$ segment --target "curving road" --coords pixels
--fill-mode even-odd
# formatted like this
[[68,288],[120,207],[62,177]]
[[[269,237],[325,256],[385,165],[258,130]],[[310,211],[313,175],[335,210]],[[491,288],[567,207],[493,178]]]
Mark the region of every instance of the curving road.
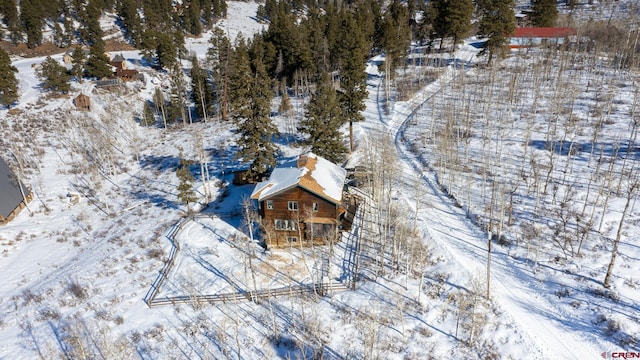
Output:
[[[420,220],[434,244],[446,253],[447,261],[452,262],[469,274],[486,279],[487,253],[486,235],[468,220],[463,210],[456,206],[440,189],[433,174],[422,169],[426,169],[403,142],[403,131],[406,124],[416,110],[428,99],[438,93],[444,83],[451,80],[458,70],[448,67],[445,73],[436,81],[428,86],[406,103],[395,104],[391,112],[387,115],[380,111],[378,117],[382,127],[395,138],[396,149],[401,160],[405,176],[399,180],[400,184],[399,192],[409,206],[415,208],[415,177],[420,178],[424,186],[420,201],[424,204],[430,204],[420,214]],[[527,341],[526,350],[533,359],[599,359],[603,350],[593,348],[591,334],[579,331],[589,326],[580,327],[580,319],[569,318],[551,302],[553,297],[540,292],[536,285],[538,281],[527,264],[512,258],[499,250],[492,253],[492,264],[491,295],[494,302],[517,327]],[[376,90],[369,100],[380,103]]]

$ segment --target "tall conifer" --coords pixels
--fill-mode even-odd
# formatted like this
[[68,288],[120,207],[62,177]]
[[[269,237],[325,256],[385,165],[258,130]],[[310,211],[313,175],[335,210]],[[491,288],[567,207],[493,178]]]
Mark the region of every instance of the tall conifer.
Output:
[[0,104],[9,107],[19,99],[18,87],[19,83],[18,79],[16,77],[17,69],[12,65],[10,57],[4,49],[0,48]]
[[479,35],[488,38],[484,52],[489,52],[488,63],[491,63],[494,54],[497,53],[502,56],[503,55],[509,34],[513,33],[515,29],[514,0],[478,0],[477,3],[478,12],[480,17],[479,26]]
[[195,105],[196,112],[200,118],[206,119],[210,113],[212,101],[212,97],[210,85],[207,73],[199,64],[198,57],[194,55],[192,58],[191,81],[191,98]]
[[[449,37],[453,37],[454,45],[471,30],[471,21],[474,9],[474,5],[472,0],[435,0],[430,2],[432,11],[432,16],[435,35],[443,39]],[[439,45],[442,49],[442,40]]]
[[103,44],[100,42],[96,42],[90,49],[89,57],[85,65],[85,72],[88,77],[102,78],[107,77],[113,74],[113,70],[109,63],[109,58],[105,53]]
[[344,37],[341,46],[343,50],[343,57],[341,60],[340,74],[341,78],[340,86],[341,90],[338,98],[344,121],[349,121],[350,139],[350,151],[354,151],[353,123],[363,121],[364,117],[361,113],[365,108],[364,101],[368,94],[366,88],[366,75],[365,70],[368,45],[364,36],[362,29],[358,27],[351,13],[345,12],[342,32],[349,35]]
[[558,16],[558,12],[556,4],[556,0],[532,0],[533,9],[532,9],[531,20],[534,26],[541,27],[553,27]]
[[38,77],[41,79],[43,89],[57,93],[67,93],[70,89],[70,85],[69,83],[70,77],[65,67],[49,56],[41,63],[40,69],[36,72]]
[[168,116],[170,120],[175,121],[181,120],[185,125],[189,121],[188,116],[188,105],[186,101],[188,98],[186,85],[186,81],[184,77],[184,72],[177,62],[175,62],[170,72],[170,78],[171,90],[168,111]]
[[236,157],[249,164],[248,177],[258,180],[264,176],[275,166],[277,149],[273,141],[274,137],[277,133],[277,129],[270,119],[270,104],[272,97],[271,82],[261,57],[250,60],[247,44],[241,36],[236,41],[229,90],[232,116],[236,124],[239,135]]
[[180,159],[180,167],[176,171],[176,175],[179,180],[179,184],[177,188],[178,192],[178,199],[184,203],[187,207],[187,213],[190,213],[190,204],[198,200],[195,192],[193,188],[193,184],[196,180],[190,170],[191,161]]
[[229,84],[231,71],[232,57],[232,46],[229,40],[220,28],[215,28],[210,39],[211,46],[207,52],[207,59],[212,69],[212,76],[214,91],[214,102],[219,110],[220,116],[223,121],[227,120],[227,116],[229,103]]
[[84,51],[81,46],[77,46],[74,50],[72,54],[72,65],[71,74],[76,77],[79,82],[82,82],[82,80],[84,69],[84,65],[86,60]]
[[33,0],[29,1],[21,1],[20,18],[23,30],[26,34],[27,38],[27,46],[30,48],[34,48],[42,43],[42,29],[44,22],[44,17],[40,0]]
[[299,130],[303,133],[308,135],[303,144],[310,146],[312,152],[327,159],[335,163],[339,163],[343,161],[347,149],[343,141],[343,136],[339,129],[344,122],[341,117],[341,113],[336,93],[328,73],[324,72],[321,76],[315,93],[312,97],[307,107],[305,114],[305,119],[301,121]]

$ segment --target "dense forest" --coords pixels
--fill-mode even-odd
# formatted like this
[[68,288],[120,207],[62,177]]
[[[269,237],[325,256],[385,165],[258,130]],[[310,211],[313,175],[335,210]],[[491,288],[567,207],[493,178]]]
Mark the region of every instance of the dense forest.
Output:
[[[334,161],[341,161],[347,151],[353,150],[353,123],[363,120],[364,101],[367,95],[365,68],[367,59],[377,54],[385,54],[384,73],[388,87],[394,82],[398,70],[405,68],[411,43],[425,45],[428,51],[449,52],[467,36],[475,34],[486,39],[484,51],[490,64],[494,56],[506,55],[508,35],[515,29],[514,0],[467,0],[401,1],[359,0],[344,2],[319,2],[295,0],[268,0],[259,6],[254,18],[268,25],[266,30],[249,38],[229,39],[223,30],[214,26],[218,20],[226,16],[227,6],[224,0],[171,1],[167,0],[36,0],[30,1],[0,0],[3,28],[2,37],[13,44],[23,43],[32,49],[48,41],[61,48],[74,48],[74,67],[68,74],[53,62],[39,71],[45,90],[64,93],[69,90],[68,82],[74,77],[102,78],[110,75],[109,60],[104,54],[104,35],[99,19],[106,13],[115,14],[122,38],[141,51],[149,65],[169,74],[172,80],[170,94],[163,94],[159,89],[152,103],[145,103],[144,124],[154,124],[157,116],[163,125],[213,118],[235,120],[240,134],[238,157],[252,160],[250,175],[259,179],[275,165],[276,147],[272,144],[277,129],[269,122],[270,104],[275,96],[281,97],[281,109],[285,111],[290,107],[289,96],[314,96],[308,118],[298,130],[309,136],[305,143],[315,152]],[[530,5],[529,26],[552,26],[559,21],[556,1],[534,0]],[[591,23],[591,38],[614,48],[621,43],[614,36],[624,31],[608,24],[603,28]],[[205,59],[202,54],[189,54],[184,45],[186,36],[200,36],[203,31],[211,31],[210,47]],[[1,103],[9,107],[17,98],[17,83],[6,80]],[[350,135],[349,146],[344,147],[338,129],[349,123]],[[180,64],[185,59],[191,60],[192,68],[188,75]],[[6,79],[11,78],[10,64],[4,60]],[[80,50],[80,46],[91,47],[87,55]],[[623,54],[637,50],[615,48]]]

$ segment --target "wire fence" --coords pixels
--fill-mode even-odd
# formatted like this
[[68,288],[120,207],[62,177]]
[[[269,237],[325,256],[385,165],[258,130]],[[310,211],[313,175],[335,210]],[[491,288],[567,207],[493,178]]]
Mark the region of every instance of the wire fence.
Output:
[[159,273],[144,298],[145,303],[150,307],[155,299],[168,275],[175,263],[176,256],[180,249],[179,243],[175,240],[175,236],[183,227],[187,222],[193,220],[193,217],[189,217],[182,219],[168,230],[166,237],[171,242],[171,248],[168,259],[164,264]]
[[341,283],[320,283],[316,284],[293,286],[280,288],[241,292],[216,294],[210,295],[188,295],[158,298],[153,299],[153,301],[147,303],[149,307],[168,305],[189,304],[196,306],[207,304],[226,303],[230,303],[244,301],[249,301],[256,302],[274,297],[310,294],[314,293],[323,296],[335,291],[343,291],[348,289],[346,285]]
[[217,294],[196,294],[157,298],[158,294],[167,278],[175,263],[176,256],[180,250],[180,246],[175,237],[183,228],[188,223],[196,218],[212,218],[216,215],[193,215],[182,219],[167,230],[165,236],[170,242],[172,246],[168,257],[144,298],[144,300],[148,307],[153,307],[166,305],[189,304],[196,306],[205,304],[228,303],[242,301],[251,301],[256,302],[273,297],[301,295],[312,293],[322,296],[329,294],[335,291],[349,290],[346,284],[340,283],[335,283],[331,282],[327,283],[305,284],[278,288]]

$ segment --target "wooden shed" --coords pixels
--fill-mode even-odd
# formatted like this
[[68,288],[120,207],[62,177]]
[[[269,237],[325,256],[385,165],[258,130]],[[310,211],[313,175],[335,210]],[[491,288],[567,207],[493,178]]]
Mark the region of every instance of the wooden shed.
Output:
[[91,103],[90,98],[89,96],[82,93],[80,94],[74,98],[73,102],[76,108],[76,109],[84,111],[91,111]]
[[9,168],[4,159],[0,158],[0,225],[4,225],[13,219],[26,205],[33,197],[32,193],[26,186],[25,187]]

